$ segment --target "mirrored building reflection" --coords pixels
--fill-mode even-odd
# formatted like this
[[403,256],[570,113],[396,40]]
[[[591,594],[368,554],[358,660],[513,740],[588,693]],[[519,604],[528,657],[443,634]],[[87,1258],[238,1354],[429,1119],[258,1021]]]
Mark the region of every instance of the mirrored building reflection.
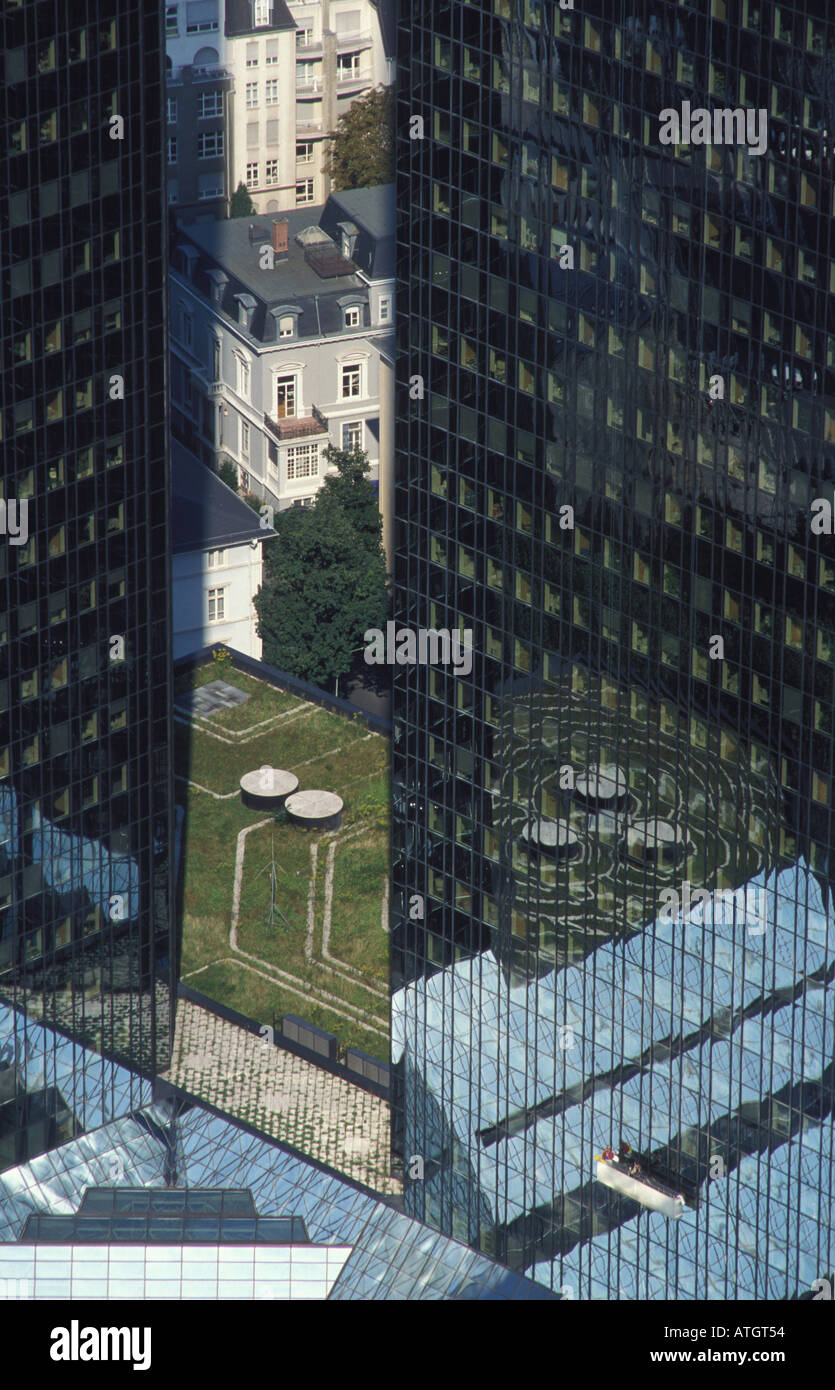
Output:
[[562,7],[533,0],[447,0],[414,6],[403,23],[399,123],[400,224],[396,618],[409,626],[474,630],[472,676],[436,666],[394,668],[393,1015],[400,1105],[396,1144],[407,1172],[407,1209],[572,1298],[800,1298],[835,1262],[832,873],[835,409],[832,105],[827,77],[835,30],[825,5],[654,1]]
[[[0,486],[0,1001],[25,1020],[48,1019],[67,1034],[151,1074],[166,1064],[170,1036],[171,888],[175,838],[170,766],[170,697],[164,178],[162,108],[163,53],[160,17],[138,3],[105,0],[94,9],[9,4],[2,13],[4,141],[0,198],[7,256],[0,291],[4,361],[0,410],[3,458]],[[0,1061],[2,1165],[29,1157],[78,1130],[73,1088],[32,1072],[15,1042]]]

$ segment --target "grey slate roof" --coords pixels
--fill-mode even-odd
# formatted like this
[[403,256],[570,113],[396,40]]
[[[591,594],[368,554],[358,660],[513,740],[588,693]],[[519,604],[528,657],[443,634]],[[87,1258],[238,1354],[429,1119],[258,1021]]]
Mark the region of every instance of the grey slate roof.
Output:
[[173,550],[178,554],[200,549],[218,549],[252,540],[263,540],[274,533],[271,529],[261,528],[259,516],[213,472],[205,466],[179,441],[172,440],[173,501]]
[[[365,306],[364,327],[368,321],[368,288],[354,269],[359,266],[371,279],[388,278],[394,275],[394,187],[384,187],[331,195],[326,205],[251,217],[194,224],[181,228],[176,247],[187,255],[196,248],[201,254],[192,277],[198,290],[211,299],[211,282],[220,268],[229,279],[223,288],[219,306],[237,323],[239,295],[251,293],[256,302],[249,332],[257,342],[277,342],[278,326],[271,308],[298,309],[297,340],[343,333],[343,308],[347,299]],[[324,242],[339,270],[340,222],[354,221],[358,234],[352,262],[341,262],[345,273],[323,276],[312,265],[318,247],[298,245],[296,238],[312,226],[320,226],[334,241]],[[276,259],[273,270],[260,268],[260,247],[271,244],[273,220],[287,221],[289,239],[287,257]]]
[[395,266],[395,226],[396,204],[394,183],[380,186],[341,191],[331,194],[321,216],[320,225],[330,235],[338,239],[338,226],[340,222],[349,221],[355,224],[359,233],[352,260],[371,280],[393,277]]

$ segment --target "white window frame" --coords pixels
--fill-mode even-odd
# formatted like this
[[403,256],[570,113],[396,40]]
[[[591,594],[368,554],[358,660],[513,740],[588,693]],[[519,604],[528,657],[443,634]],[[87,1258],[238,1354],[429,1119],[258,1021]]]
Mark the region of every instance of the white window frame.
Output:
[[[301,389],[300,374],[296,371],[276,373],[273,381],[272,400],[275,407],[276,419],[299,418],[299,414],[301,402]],[[290,411],[285,410],[284,414],[279,414],[278,394],[280,388],[285,388],[294,408]]]
[[177,120],[178,103],[176,98],[166,97],[166,120],[167,124],[174,124]]
[[381,295],[379,302],[379,319],[380,323],[388,323],[392,322],[393,295]]
[[[296,165],[305,165],[314,163],[314,145],[313,141],[296,141]],[[304,150],[304,154],[299,153]]]
[[362,327],[362,311],[359,304],[346,306],[344,312],[344,326],[346,329]]
[[294,315],[282,315],[279,319],[279,326],[278,338],[289,338],[295,336],[296,328],[296,320]]
[[257,187],[259,176],[259,165],[258,161],[247,161],[246,166],[245,183],[247,188]]
[[[361,360],[339,363],[339,400],[360,400],[365,398],[364,364]],[[346,390],[346,377],[348,373],[356,373],[356,390]]]
[[302,206],[314,203],[314,181],[312,178],[296,182],[296,206]]
[[242,457],[248,459],[250,455],[250,422],[241,418],[240,452]]
[[174,36],[179,34],[179,5],[165,5],[165,32],[166,36]]
[[[223,101],[221,92],[200,92],[199,99],[198,119],[215,119],[223,116]],[[207,109],[207,103],[211,104],[211,109]]]
[[246,44],[246,50],[245,65],[246,69],[251,69],[259,66],[258,44],[254,42]]
[[194,34],[212,32],[217,32],[219,28],[219,19],[207,20],[189,23],[188,20],[188,7],[186,10],[186,34]]
[[245,83],[245,109],[250,110],[257,109],[259,102],[258,92],[259,84],[257,81]]
[[266,159],[265,166],[265,187],[277,186],[279,182],[279,162],[277,158]]
[[266,45],[265,64],[271,66],[277,65],[279,61],[279,45],[277,39],[267,41]]
[[277,77],[266,79],[265,86],[265,106],[277,106],[279,102],[279,85]]
[[297,481],[319,476],[320,460],[318,443],[303,443],[287,447],[285,461],[287,481]]
[[178,137],[170,135],[167,139],[167,162],[169,165],[178,163]]
[[270,0],[254,0],[254,7],[253,22],[256,27],[262,27],[270,24],[270,17],[271,5]]
[[[217,130],[198,133],[197,140],[198,160],[224,157],[224,132],[221,128]],[[211,140],[212,147],[208,148]]]
[[250,401],[251,381],[251,367],[247,359],[240,353],[236,351],[234,355],[236,366],[235,370],[236,384],[236,392],[243,400]]
[[226,621],[225,610],[225,587],[221,586],[207,590],[208,608],[208,622],[213,623]]
[[337,54],[336,76],[338,81],[343,80],[358,80],[361,75],[361,57],[360,52],[355,53]]
[[[344,451],[363,450],[364,446],[364,420],[354,420],[352,421],[344,421],[341,426],[341,447]],[[356,434],[358,442],[354,444],[349,444],[346,437],[349,432]]]
[[207,552],[207,567],[210,569],[226,568],[226,552],[225,548],[211,550]]

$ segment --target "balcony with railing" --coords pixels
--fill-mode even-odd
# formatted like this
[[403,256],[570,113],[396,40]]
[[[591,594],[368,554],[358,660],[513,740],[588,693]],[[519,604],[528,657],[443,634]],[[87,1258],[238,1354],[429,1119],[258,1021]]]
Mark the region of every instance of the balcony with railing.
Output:
[[325,434],[329,433],[329,422],[314,404],[308,416],[285,416],[277,420],[265,413],[264,418],[265,427],[277,441],[283,443],[289,440]]
[[323,83],[321,77],[297,77],[296,82],[296,92],[297,98],[303,99],[316,97],[321,95],[323,88]]
[[369,47],[373,41],[372,32],[364,30],[346,32],[336,32],[337,51],[345,51]]
[[337,91],[342,94],[353,87],[367,86],[371,83],[372,75],[370,70],[364,67],[357,69],[341,69],[337,65],[336,77]]
[[180,86],[186,83],[204,83],[231,79],[233,75],[231,71],[225,67],[216,65],[183,65],[166,70],[166,82],[168,86]]

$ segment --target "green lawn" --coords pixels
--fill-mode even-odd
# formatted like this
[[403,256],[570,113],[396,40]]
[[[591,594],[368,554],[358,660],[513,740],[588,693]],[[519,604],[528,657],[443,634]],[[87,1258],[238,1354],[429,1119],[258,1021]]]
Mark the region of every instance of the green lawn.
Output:
[[367,972],[384,984],[388,982],[389,936],[381,924],[381,892],[372,892],[389,874],[387,839],[376,829],[346,844],[337,855],[334,868],[333,899],[338,908],[334,912],[330,940],[330,953],[339,959]]
[[388,1061],[389,1052],[386,1040],[332,1013],[324,1006],[274,985],[234,962],[217,963],[187,982],[191,987],[247,1016],[272,1026],[274,1017],[279,1028],[281,1015],[290,1013],[336,1035],[344,1047],[357,1047],[381,1060]]
[[195,689],[216,679],[221,679],[247,693],[250,698],[241,705],[228,709],[221,709],[206,718],[207,726],[225,731],[245,732],[263,721],[305,706],[305,702],[300,698],[231,668],[226,672],[215,670],[211,663],[198,669],[190,682],[186,675],[179,675],[175,682],[176,693],[181,694],[190,689]]
[[[326,993],[354,1008],[388,1032],[388,998],[370,992],[350,971],[328,970],[322,962],[322,924],[328,849],[333,837],[319,835],[315,903],[314,960],[305,959],[311,844],[316,836],[290,825],[282,814],[247,837],[238,928],[238,947],[271,966],[294,975],[302,994],[296,994],[280,981],[265,980],[231,958],[229,937],[237,837],[242,828],[264,821],[264,813],[243,808],[237,794],[222,802],[179,780],[176,793],[187,809],[184,874],[183,976],[189,985],[249,1016],[271,1024],[274,1012],[292,1012],[335,1033],[342,1046],[356,1045],[385,1060],[389,1053],[385,1038],[363,1027],[362,1020],[335,1014]],[[223,795],[237,790],[242,773],[266,764],[298,772],[301,788],[321,787],[336,791],[345,802],[343,825],[336,842],[330,954],[360,972],[360,976],[387,995],[388,935],[381,927],[382,891],[387,862],[388,749],[386,739],[368,733],[363,724],[306,704],[302,717],[293,715],[241,747],[219,742],[201,725],[175,725],[176,773]],[[291,697],[265,686],[259,691],[260,717],[267,718]],[[267,929],[272,851],[275,855],[279,917],[271,931]],[[219,676],[210,662],[190,677],[195,687]],[[248,689],[252,679],[230,668],[222,679]],[[343,845],[342,837],[360,831]]]

